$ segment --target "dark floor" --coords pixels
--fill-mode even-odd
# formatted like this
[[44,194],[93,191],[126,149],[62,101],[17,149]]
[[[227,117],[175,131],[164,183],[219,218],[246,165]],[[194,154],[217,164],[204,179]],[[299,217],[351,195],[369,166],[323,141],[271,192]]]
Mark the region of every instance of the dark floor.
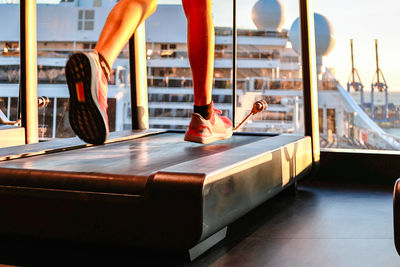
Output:
[[227,238],[193,262],[188,264],[180,255],[149,254],[143,251],[136,253],[131,249],[125,248],[108,250],[104,248],[74,247],[50,245],[20,244],[17,240],[3,240],[0,244],[0,264],[27,266],[93,265],[126,266],[253,266],[308,266],[364,266],[400,266],[400,258],[396,253],[393,241],[392,208],[392,188],[312,182],[300,185],[297,197],[287,193],[281,194],[249,213],[229,227]]
[[323,184],[314,182],[300,187],[296,199],[286,195],[279,196],[235,223],[230,230],[228,239],[216,248],[197,260],[194,265],[227,266],[319,266],[400,266],[400,259],[395,250],[393,241],[392,206],[392,188],[384,187],[353,186],[344,184]]

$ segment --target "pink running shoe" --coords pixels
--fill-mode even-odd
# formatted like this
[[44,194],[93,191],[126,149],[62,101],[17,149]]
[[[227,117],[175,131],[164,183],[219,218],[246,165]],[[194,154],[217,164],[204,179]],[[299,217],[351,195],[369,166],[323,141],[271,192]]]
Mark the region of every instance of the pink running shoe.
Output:
[[209,120],[205,120],[200,114],[196,113],[192,113],[192,118],[187,131],[183,140],[205,144],[221,140],[227,139],[231,137],[233,133],[232,123],[230,119],[226,117],[222,116],[218,116],[216,113],[220,114],[223,113],[219,110],[215,109],[211,117]]
[[88,53],[75,53],[69,59],[66,65],[66,76],[70,95],[69,108],[69,121],[74,132],[85,142],[97,145],[104,143],[107,138],[109,133],[107,112],[108,103],[107,105],[108,78],[110,69],[107,63],[104,59],[100,59],[100,55],[96,52]]

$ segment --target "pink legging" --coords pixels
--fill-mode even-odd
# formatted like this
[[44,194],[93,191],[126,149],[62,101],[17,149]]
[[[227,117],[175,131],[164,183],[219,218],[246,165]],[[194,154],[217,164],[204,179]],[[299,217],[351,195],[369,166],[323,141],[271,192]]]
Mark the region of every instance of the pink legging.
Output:
[[[211,103],[212,97],[212,83],[214,64],[214,27],[211,12],[211,0],[182,0],[183,7],[188,21],[188,54],[192,72],[194,88],[194,104],[199,106]],[[110,13],[107,19],[95,49],[105,57],[109,64],[111,66],[124,46],[135,31],[137,27],[155,11],[157,4],[157,0],[121,0],[115,6]]]

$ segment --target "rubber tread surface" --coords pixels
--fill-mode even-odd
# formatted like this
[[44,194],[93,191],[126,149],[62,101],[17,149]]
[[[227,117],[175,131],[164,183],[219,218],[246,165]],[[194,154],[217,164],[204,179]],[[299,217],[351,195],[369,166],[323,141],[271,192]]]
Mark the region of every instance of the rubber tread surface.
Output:
[[[85,142],[97,145],[102,144],[105,142],[107,135],[107,129],[106,122],[94,100],[98,96],[93,96],[91,90],[91,83],[93,82],[91,68],[89,60],[85,54],[78,53],[71,56],[66,65],[66,74],[69,92],[70,93],[69,110],[69,118],[72,129]],[[80,82],[84,83],[83,86],[85,101],[83,102],[78,101],[78,98],[75,85]]]

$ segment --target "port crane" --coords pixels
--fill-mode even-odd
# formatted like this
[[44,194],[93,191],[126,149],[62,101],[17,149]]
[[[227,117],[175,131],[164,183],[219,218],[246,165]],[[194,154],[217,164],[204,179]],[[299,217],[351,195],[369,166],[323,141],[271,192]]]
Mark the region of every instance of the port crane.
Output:
[[389,118],[388,109],[389,111],[388,104],[388,86],[386,82],[386,80],[379,66],[378,44],[378,41],[379,40],[375,39],[375,44],[376,66],[376,70],[373,77],[371,85],[371,101],[370,105],[371,113],[371,118],[375,119],[376,121],[375,114],[374,97],[374,93],[375,89],[379,92],[384,92],[385,94],[385,103],[382,121],[387,122]]
[[347,84],[347,91],[350,92],[352,88],[356,92],[360,91],[360,104],[361,108],[364,108],[364,85],[362,84],[360,76],[357,69],[355,68],[354,59],[353,43],[353,39],[350,39],[351,57],[351,71]]

